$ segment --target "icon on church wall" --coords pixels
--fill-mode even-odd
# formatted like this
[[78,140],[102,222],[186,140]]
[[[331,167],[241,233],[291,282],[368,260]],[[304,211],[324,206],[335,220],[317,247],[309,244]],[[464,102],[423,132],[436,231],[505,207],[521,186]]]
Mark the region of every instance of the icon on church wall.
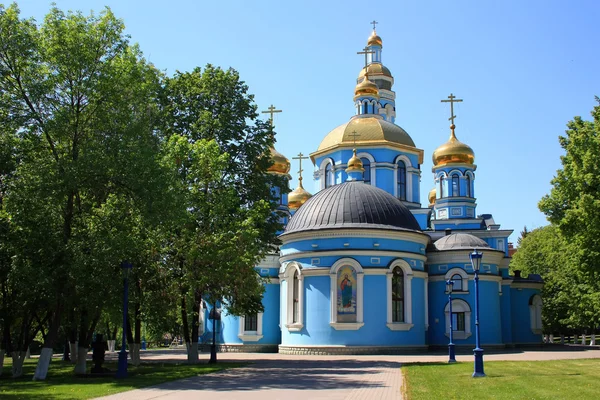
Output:
[[338,315],[351,315],[356,314],[356,301],[357,279],[356,271],[351,266],[344,266],[338,270],[337,279],[338,288],[337,299],[337,305]]

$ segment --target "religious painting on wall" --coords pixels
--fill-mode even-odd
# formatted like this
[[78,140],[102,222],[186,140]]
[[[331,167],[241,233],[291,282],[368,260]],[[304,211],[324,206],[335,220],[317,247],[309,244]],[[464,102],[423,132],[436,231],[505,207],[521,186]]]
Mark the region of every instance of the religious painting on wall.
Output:
[[356,322],[357,308],[356,310],[357,288],[357,272],[350,266],[343,266],[338,270],[337,275],[337,318],[338,322]]

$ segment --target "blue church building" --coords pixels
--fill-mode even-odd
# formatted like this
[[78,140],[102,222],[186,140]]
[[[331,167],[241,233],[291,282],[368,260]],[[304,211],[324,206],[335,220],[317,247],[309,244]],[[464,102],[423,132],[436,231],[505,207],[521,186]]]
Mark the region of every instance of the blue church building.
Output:
[[[426,350],[447,345],[452,320],[454,344],[473,348],[475,341],[475,303],[474,274],[469,255],[475,249],[482,252],[479,280],[480,328],[482,348],[541,343],[541,278],[531,275],[527,278],[509,274],[508,238],[512,230],[501,229],[490,214],[477,214],[475,154],[471,148],[458,140],[454,123],[450,126],[449,139],[435,150],[432,156],[433,187],[425,204],[420,197],[424,153],[405,130],[396,124],[394,79],[389,69],[382,64],[382,40],[373,29],[367,43],[367,65],[360,71],[354,93],[355,116],[327,134],[310,158],[314,165],[314,196],[304,189],[301,176],[298,188],[282,196],[281,210],[287,214],[279,253],[267,257],[256,269],[267,281],[263,300],[264,312],[240,317],[224,314],[217,328],[221,351],[275,351],[291,354],[371,354]],[[289,176],[290,164],[286,157],[272,149],[273,165],[269,172]],[[452,280],[452,315],[445,285]],[[206,337],[210,337],[207,309],[202,316]],[[457,100],[451,94],[449,104]]]

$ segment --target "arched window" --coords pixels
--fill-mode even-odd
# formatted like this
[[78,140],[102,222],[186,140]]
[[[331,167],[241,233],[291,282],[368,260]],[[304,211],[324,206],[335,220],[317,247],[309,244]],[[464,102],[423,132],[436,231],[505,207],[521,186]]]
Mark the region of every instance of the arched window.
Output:
[[348,258],[344,258],[335,262],[330,269],[331,295],[330,299],[331,303],[331,313],[330,326],[337,330],[357,330],[364,325],[363,316],[363,282],[364,274],[361,266],[356,260]]
[[439,180],[440,184],[440,191],[439,189],[440,197],[438,198],[444,198],[445,196],[444,190],[445,182],[445,177],[442,175]]
[[392,323],[405,322],[404,309],[404,273],[401,267],[397,266],[393,271],[392,284]]
[[325,177],[324,175],[325,183],[325,188],[332,186],[333,182],[333,175],[332,164],[328,162],[325,168]]
[[529,309],[530,307],[530,323],[531,329],[534,334],[542,334],[542,298],[538,295],[534,295],[530,300]]
[[363,165],[364,170],[363,177],[364,182],[368,184],[371,184],[371,171],[370,160],[367,158],[361,158]]
[[449,303],[446,303],[445,310],[445,332],[446,336],[449,336],[450,318],[452,318],[453,335],[454,339],[466,339],[471,336],[471,310],[468,303],[461,299],[452,299],[452,316],[449,315]]
[[471,179],[470,175],[467,175],[466,178],[466,197],[472,197],[471,188]]
[[453,174],[452,177],[452,196],[456,197],[459,196],[460,196],[460,189],[459,178],[458,174]]
[[292,308],[292,324],[300,323],[300,314],[299,310],[300,304],[300,297],[299,299],[300,287],[299,274],[297,270],[294,273],[292,285],[293,291],[292,299],[293,303]]
[[456,274],[452,276],[451,279],[453,282],[453,291],[462,291],[463,289],[462,275]]
[[406,166],[404,161],[400,160],[397,163],[397,193],[398,199],[402,200],[406,200]]

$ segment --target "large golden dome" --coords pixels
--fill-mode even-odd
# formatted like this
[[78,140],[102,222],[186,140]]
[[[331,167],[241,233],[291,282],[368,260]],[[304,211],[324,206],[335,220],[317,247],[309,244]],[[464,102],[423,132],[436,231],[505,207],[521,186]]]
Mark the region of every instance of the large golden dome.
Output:
[[270,149],[271,157],[272,162],[273,160],[273,165],[268,168],[268,172],[284,175],[288,175],[290,168],[290,162],[285,156],[280,153],[272,146]]
[[435,203],[436,197],[436,189],[435,187],[429,192],[428,197],[429,203],[429,207],[433,207]]
[[365,73],[372,77],[380,76],[381,75],[392,78],[390,70],[381,63],[377,62],[378,63],[370,63],[367,67],[362,69],[359,74],[358,79],[360,79],[365,76]]
[[374,29],[371,35],[368,39],[368,41],[367,45],[370,46],[375,45],[382,46],[382,39],[377,35],[375,30]]
[[368,79],[366,76],[361,82],[356,85],[355,90],[355,94],[354,99],[355,99],[361,96],[367,96],[374,97],[379,99],[379,90],[377,85],[373,82]]
[[432,159],[435,167],[443,166],[449,164],[474,164],[474,152],[469,146],[461,142],[456,138],[454,130],[455,130],[455,125],[451,125],[451,134],[448,142],[440,146],[433,152]]
[[302,179],[300,176],[299,181],[299,186],[288,194],[288,207],[292,210],[296,210],[305,203],[308,199],[313,196],[303,188],[302,183]]

